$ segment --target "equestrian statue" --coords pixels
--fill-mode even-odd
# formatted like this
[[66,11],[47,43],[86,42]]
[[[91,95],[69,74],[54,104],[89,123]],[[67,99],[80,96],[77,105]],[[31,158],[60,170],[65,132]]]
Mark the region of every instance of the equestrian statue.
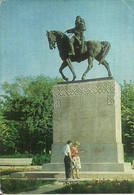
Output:
[[[88,66],[86,70],[83,74],[81,79],[84,80],[86,75],[88,72],[93,66],[93,60],[96,59],[99,63],[100,64],[104,65],[107,70],[108,74],[109,77],[113,77],[112,76],[109,65],[105,58],[110,49],[110,43],[106,41],[104,41],[100,42],[96,40],[93,40],[85,41],[85,38],[83,34],[86,29],[85,22],[80,16],[77,16],[75,22],[75,27],[71,29],[68,30],[64,33],[54,30],[52,31],[47,31],[47,36],[49,44],[49,47],[51,50],[57,47],[55,46],[57,45],[59,52],[59,54],[63,62],[60,66],[59,71],[65,81],[68,81],[68,79],[63,73],[63,69],[68,66],[70,69],[72,73],[73,77],[72,81],[76,80],[76,75],[74,71],[74,69],[72,65],[72,62],[79,62],[83,61],[87,59],[88,61]],[[70,39],[65,33],[72,33],[75,35],[71,38]]]

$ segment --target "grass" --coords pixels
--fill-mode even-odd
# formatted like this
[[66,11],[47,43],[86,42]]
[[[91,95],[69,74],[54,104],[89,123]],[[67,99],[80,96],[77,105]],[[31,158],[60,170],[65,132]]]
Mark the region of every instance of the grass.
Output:
[[64,186],[64,187],[47,193],[50,194],[84,194],[103,194],[107,193],[110,194],[127,193],[134,193],[134,181],[121,180],[113,180],[115,181],[107,180],[93,180],[91,181],[79,181],[79,182]]
[[46,185],[51,184],[55,181],[50,181],[38,180],[35,178],[16,179],[11,178],[10,175],[11,173],[20,172],[26,171],[24,172],[30,171],[34,171],[41,170],[41,167],[39,166],[8,166],[3,166],[0,168],[1,174],[1,189],[4,193],[9,194],[15,194],[20,193],[26,191],[26,192],[28,191],[35,190],[39,187],[43,185]]
[[52,184],[56,181],[52,180],[50,181],[42,180],[38,180],[34,178],[28,178],[21,180],[23,179],[19,179],[5,178],[7,179],[2,179],[1,182],[1,188],[4,193],[9,194],[16,194],[18,193],[31,191],[35,190],[41,186],[44,185]]
[[[79,181],[76,183],[64,186],[59,189],[49,192],[47,193],[50,194],[83,194],[81,193],[92,194],[110,193],[114,194],[123,193],[134,193],[134,179],[133,181],[123,180],[112,180],[114,181],[108,180],[103,180],[105,179],[101,180],[97,180]],[[35,190],[41,186],[45,185],[52,184],[56,181],[54,180],[47,181],[45,180],[38,180],[35,178],[15,179],[11,178],[9,174],[16,172],[30,171],[34,171],[41,170],[41,166],[4,166],[6,167],[1,167],[1,188],[4,193],[9,194],[16,194],[18,193],[31,191]],[[46,193],[45,191],[44,194]]]
[[24,172],[28,171],[26,172],[31,171],[36,171],[41,170],[42,167],[40,166],[2,166],[0,169],[1,174],[2,178],[4,176],[10,176],[11,173],[19,172],[23,172],[26,171]]
[[48,181],[44,180],[37,180],[36,178],[14,179],[10,177],[10,174],[16,172],[21,172],[26,171],[24,172],[33,171],[41,170],[41,167],[39,166],[5,166],[0,168],[1,172],[1,188],[2,192],[6,193],[7,194],[15,194],[20,193],[25,191],[26,192],[33,190],[35,190],[41,186],[44,185],[52,184],[56,181],[52,180]]

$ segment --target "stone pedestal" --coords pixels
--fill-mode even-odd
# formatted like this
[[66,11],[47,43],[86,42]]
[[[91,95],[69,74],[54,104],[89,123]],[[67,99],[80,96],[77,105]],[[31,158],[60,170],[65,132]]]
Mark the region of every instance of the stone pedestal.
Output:
[[124,158],[122,141],[121,124],[121,106],[120,99],[121,95],[119,86],[114,79],[106,78],[97,79],[75,82],[61,83],[53,87],[54,108],[53,115],[53,143],[52,148],[51,163],[43,165],[43,170],[49,171],[64,170],[64,166],[63,162],[64,156],[61,154],[61,150],[66,142],[69,140],[75,141],[78,140],[81,144],[78,151],[83,150],[84,152],[81,156],[82,167],[81,171],[126,171],[129,166],[124,162]]

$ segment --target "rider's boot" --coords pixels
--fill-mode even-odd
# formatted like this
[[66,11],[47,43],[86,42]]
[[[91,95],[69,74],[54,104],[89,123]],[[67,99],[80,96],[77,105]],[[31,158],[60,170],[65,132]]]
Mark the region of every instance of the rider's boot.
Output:
[[75,53],[73,43],[69,42],[70,48],[70,50],[68,54],[68,55],[72,56],[70,55],[75,55]]
[[81,52],[82,54],[85,53],[86,49],[84,40],[82,40],[81,47]]

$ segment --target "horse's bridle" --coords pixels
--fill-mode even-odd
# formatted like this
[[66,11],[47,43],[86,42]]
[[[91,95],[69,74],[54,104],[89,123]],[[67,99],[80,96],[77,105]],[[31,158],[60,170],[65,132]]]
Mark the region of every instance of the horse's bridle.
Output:
[[56,48],[56,39],[55,34],[54,36],[51,32],[47,31],[47,35],[49,43],[49,47],[51,50]]

